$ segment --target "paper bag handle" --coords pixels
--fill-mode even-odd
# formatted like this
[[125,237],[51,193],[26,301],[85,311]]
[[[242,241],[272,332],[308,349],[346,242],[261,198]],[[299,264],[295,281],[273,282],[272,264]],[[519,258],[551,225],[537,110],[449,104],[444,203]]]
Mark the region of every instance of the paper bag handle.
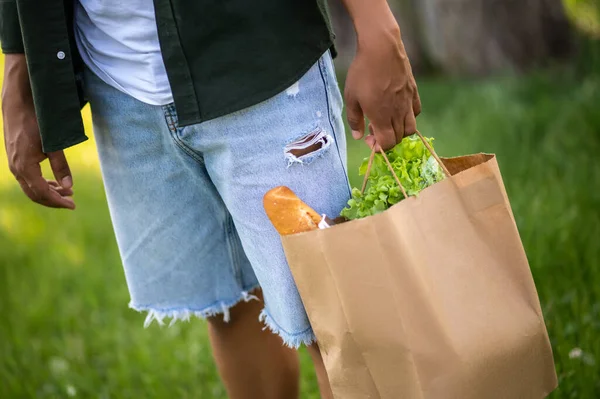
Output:
[[[427,149],[434,158],[438,163],[443,170],[446,177],[450,177],[451,175],[449,171],[439,157],[435,151],[425,139],[417,129],[416,133],[419,137]],[[380,149],[379,151],[383,157],[392,175],[399,186],[400,189],[405,198],[409,198],[398,177],[394,171],[392,166],[384,150]],[[366,171],[361,190],[361,193],[364,193],[371,170],[372,165],[375,155],[375,148],[373,148],[368,162],[367,171]]]
[[442,169],[446,177],[451,177],[451,174],[445,165],[435,151],[427,141],[417,129],[416,133],[430,153],[438,163],[439,165]]

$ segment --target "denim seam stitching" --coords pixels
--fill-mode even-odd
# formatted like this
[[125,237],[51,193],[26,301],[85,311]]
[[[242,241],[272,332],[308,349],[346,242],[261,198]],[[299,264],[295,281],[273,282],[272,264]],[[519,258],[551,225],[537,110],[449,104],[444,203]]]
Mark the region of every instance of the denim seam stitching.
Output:
[[[324,86],[326,101],[327,103],[328,119],[332,132],[335,138],[335,142],[338,156],[347,182],[349,181],[348,173],[344,165],[343,159],[341,155],[338,143],[338,135],[335,130],[334,124],[332,120],[333,111],[330,99],[330,90],[328,85],[327,74],[323,71],[326,67],[323,58],[320,58],[318,62],[319,66],[319,70]],[[349,195],[351,195],[351,189],[348,182],[348,189]]]
[[168,129],[171,137],[177,146],[187,155],[199,164],[204,165],[204,161],[202,157],[193,149],[188,146],[183,142],[179,136],[181,130],[178,126],[178,120],[175,114],[174,108],[171,104],[163,106],[164,113],[167,124]]
[[266,307],[263,310],[264,313],[269,316],[270,320],[276,325],[278,329],[291,337],[294,337],[302,335],[312,330],[312,326],[310,326],[304,330],[300,332],[296,333],[291,333],[286,330],[279,325],[275,320]]

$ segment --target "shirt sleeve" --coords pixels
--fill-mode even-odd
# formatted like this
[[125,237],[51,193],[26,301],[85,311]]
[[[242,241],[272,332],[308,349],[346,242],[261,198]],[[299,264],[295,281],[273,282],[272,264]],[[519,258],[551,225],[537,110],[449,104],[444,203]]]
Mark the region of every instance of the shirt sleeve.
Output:
[[19,17],[17,9],[16,0],[0,0],[0,43],[3,54],[16,53],[24,53],[23,41]]

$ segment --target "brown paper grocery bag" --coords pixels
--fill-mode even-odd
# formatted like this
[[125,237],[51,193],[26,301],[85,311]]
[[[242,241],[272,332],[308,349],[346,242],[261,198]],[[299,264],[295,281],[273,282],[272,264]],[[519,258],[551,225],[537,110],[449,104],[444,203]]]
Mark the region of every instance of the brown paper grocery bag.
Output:
[[451,176],[377,215],[336,225],[331,228],[282,237],[285,252],[322,352],[335,397],[339,399],[379,398],[394,399],[533,399],[546,397],[557,385],[552,353],[536,290],[494,155],[479,154],[442,160]]

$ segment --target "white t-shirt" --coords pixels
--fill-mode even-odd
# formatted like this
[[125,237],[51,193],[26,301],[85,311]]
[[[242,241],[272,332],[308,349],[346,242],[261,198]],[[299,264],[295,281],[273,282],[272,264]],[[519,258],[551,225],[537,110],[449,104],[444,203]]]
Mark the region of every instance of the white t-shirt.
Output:
[[85,63],[92,71],[108,84],[143,102],[154,105],[164,105],[173,102],[172,95],[160,49],[154,9],[153,0],[78,0],[75,9],[75,35],[78,48]]

